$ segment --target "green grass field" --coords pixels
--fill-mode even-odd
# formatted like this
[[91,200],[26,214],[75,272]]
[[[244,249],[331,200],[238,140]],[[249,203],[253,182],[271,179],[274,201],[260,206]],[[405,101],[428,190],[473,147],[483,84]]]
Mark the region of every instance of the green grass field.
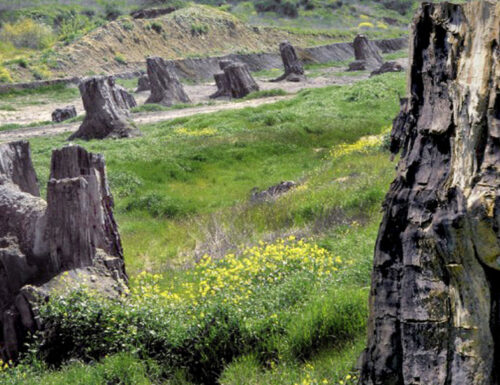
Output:
[[[127,270],[131,277],[131,295],[117,302],[97,300],[91,293],[79,292],[68,298],[54,298],[41,313],[54,332],[41,335],[32,342],[25,364],[0,373],[1,384],[99,384],[106,383],[137,384],[349,384],[356,380],[353,366],[364,345],[372,252],[380,219],[380,206],[395,171],[385,146],[390,125],[399,108],[398,95],[405,92],[404,74],[387,74],[352,85],[302,91],[292,99],[256,108],[189,117],[140,127],[144,135],[135,139],[77,142],[88,149],[105,155],[125,252]],[[65,135],[31,139],[32,155],[42,188],[47,182],[51,149],[65,145]],[[294,180],[299,186],[272,201],[250,202],[252,188],[263,189],[285,180]]]

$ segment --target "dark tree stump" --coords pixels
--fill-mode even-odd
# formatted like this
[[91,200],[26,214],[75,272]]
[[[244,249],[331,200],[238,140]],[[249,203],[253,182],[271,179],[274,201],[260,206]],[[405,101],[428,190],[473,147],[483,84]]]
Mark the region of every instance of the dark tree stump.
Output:
[[148,76],[150,81],[151,93],[150,97],[147,99],[146,104],[152,103],[156,103],[168,106],[181,103],[190,103],[191,101],[186,93],[175,72],[175,70],[171,64],[166,62],[161,57],[152,57],[147,59],[147,66]]
[[19,141],[0,145],[0,175],[3,175],[13,183],[19,187],[21,191],[29,193],[35,196],[40,196],[40,194],[37,177],[32,163],[29,143],[26,141]]
[[138,86],[135,92],[137,93],[139,92],[148,91],[151,89],[149,80],[148,75],[144,74],[138,78]]
[[[231,91],[229,81],[224,72],[214,74],[214,79],[217,87],[217,91],[213,94],[209,96],[213,99],[220,97],[231,97]],[[229,60],[219,60],[219,66],[222,71],[229,65],[233,64],[233,61]]]
[[97,183],[96,185],[89,179],[91,186],[96,191],[90,191],[94,198],[91,201],[91,211],[94,213],[92,226],[94,229],[94,233],[92,237],[94,246],[105,251],[108,255],[123,258],[123,251],[117,225],[113,215],[114,201],[108,183],[104,157],[102,155],[89,153],[83,148],[79,146],[66,146],[59,150],[54,150],[52,156],[50,179],[60,180],[65,178],[92,177]]
[[[78,288],[82,285],[91,286],[104,296],[120,296],[127,281],[120,238],[112,210],[113,200],[107,181],[104,157],[89,153],[80,146],[68,146],[53,152],[50,179],[47,190],[48,202],[22,189],[38,193],[32,186],[37,181],[32,167],[28,142],[18,142],[0,146],[0,258],[0,356],[2,360],[15,359],[28,333],[43,328],[37,315],[39,303],[45,301],[54,291],[59,295],[65,291]],[[26,175],[18,175],[24,168]]]
[[233,63],[224,68],[224,73],[230,88],[231,96],[235,98],[241,98],[247,95],[252,92],[259,90],[259,87],[253,78],[246,64],[238,63]]
[[374,70],[379,68],[383,63],[383,59],[378,48],[374,43],[370,41],[363,35],[357,35],[355,39],[353,44],[355,56],[355,61],[349,65],[349,71],[370,70]]
[[305,80],[304,69],[302,63],[299,59],[294,48],[288,41],[284,41],[279,45],[280,52],[284,66],[284,74],[277,78],[271,81],[276,82],[286,80],[294,82],[297,82]]
[[122,109],[128,112],[131,108],[137,107],[137,103],[133,95],[128,92],[124,87],[115,84],[113,88],[114,92],[114,97],[117,105]]
[[75,106],[67,106],[63,108],[59,108],[53,111],[51,116],[53,122],[62,122],[69,119],[73,118],[77,116],[77,114]]
[[114,77],[94,77],[84,80],[79,87],[86,113],[86,117],[77,132],[70,136],[69,140],[78,139],[91,140],[89,139],[122,138],[136,136],[140,134],[129,119],[122,92],[116,88]]
[[409,100],[403,100],[401,112],[394,123],[391,149],[394,153],[402,151],[397,173],[384,202],[384,214],[375,249],[368,332],[368,345],[362,357],[361,385],[465,385],[498,385],[500,364],[500,232],[498,224],[500,220],[500,53],[499,48],[500,2],[481,1],[458,5],[449,3],[423,4],[417,13],[410,38],[411,49],[408,92]]
[[400,72],[404,71],[404,68],[398,63],[394,61],[388,61],[390,62],[385,62],[381,67],[371,73],[370,76],[374,76],[390,72]]

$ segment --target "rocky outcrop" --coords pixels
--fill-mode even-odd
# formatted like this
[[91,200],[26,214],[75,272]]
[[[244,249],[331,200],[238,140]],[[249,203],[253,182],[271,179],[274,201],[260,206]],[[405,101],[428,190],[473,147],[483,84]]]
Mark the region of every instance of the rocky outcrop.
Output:
[[284,74],[277,78],[272,81],[277,82],[285,80],[293,82],[299,82],[305,80],[304,69],[301,61],[300,61],[294,48],[288,41],[280,43],[279,48],[284,67]]
[[294,188],[298,185],[293,181],[283,181],[275,185],[270,187],[264,190],[260,191],[256,188],[253,189],[251,193],[251,201],[255,203],[256,202],[261,202],[271,200],[276,198],[288,192]]
[[447,3],[422,5],[415,18],[411,40],[408,99],[402,101],[402,111],[393,124],[391,151],[402,151],[395,178],[384,202],[384,213],[375,249],[368,333],[368,345],[362,357],[361,385],[419,385],[497,385],[499,380],[500,334],[500,208],[500,2],[483,1],[458,5]]
[[379,68],[383,64],[383,60],[377,45],[370,41],[363,35],[357,35],[353,43],[354,53],[355,57],[355,61],[349,64],[349,71],[353,71],[372,70]]
[[75,106],[67,106],[63,108],[59,108],[53,111],[51,115],[53,123],[54,122],[60,122],[73,118],[77,116],[77,114]]
[[[38,196],[38,186],[34,187],[36,180],[27,141],[0,145],[0,245],[0,358],[4,360],[15,359],[27,334],[43,327],[37,308],[55,292],[60,294],[80,287],[96,291],[99,295],[118,296],[123,292],[127,281],[120,238],[117,225],[113,216],[113,199],[108,186],[103,156],[89,153],[80,146],[68,146],[53,152],[50,177],[47,190],[47,202]],[[21,178],[16,173],[18,169],[25,172]]]
[[186,93],[175,72],[171,64],[158,57],[147,58],[147,67],[148,77],[150,82],[151,94],[145,103],[156,103],[168,106],[181,103],[191,103],[190,99]]
[[131,102],[120,87],[116,85],[114,77],[106,77],[105,76],[88,78],[83,80],[79,87],[86,113],[85,119],[80,127],[74,134],[70,136],[69,140],[78,139],[91,140],[89,139],[123,138],[136,136],[140,134],[128,116],[128,107]]

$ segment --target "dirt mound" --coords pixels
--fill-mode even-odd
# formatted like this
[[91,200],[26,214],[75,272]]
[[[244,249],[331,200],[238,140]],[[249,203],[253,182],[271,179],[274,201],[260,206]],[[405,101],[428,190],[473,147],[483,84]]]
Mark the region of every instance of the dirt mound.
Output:
[[[160,56],[166,59],[176,59],[196,56],[223,55],[232,53],[277,51],[279,42],[286,39],[294,44],[307,46],[310,36],[306,35],[295,36],[285,31],[276,30],[271,28],[261,28],[248,26],[230,14],[208,6],[195,5],[152,19],[123,19],[115,21],[93,31],[70,45],[56,49],[58,60],[58,69],[53,70],[54,76],[82,76],[99,73],[110,74],[143,68],[146,56]],[[325,36],[324,41],[327,42],[332,39]]]

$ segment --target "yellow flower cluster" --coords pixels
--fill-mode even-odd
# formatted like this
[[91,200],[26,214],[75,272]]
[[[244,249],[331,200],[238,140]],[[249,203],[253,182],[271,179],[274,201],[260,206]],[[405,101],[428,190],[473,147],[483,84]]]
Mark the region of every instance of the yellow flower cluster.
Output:
[[356,375],[347,374],[344,378],[334,382],[329,380],[326,378],[318,378],[318,374],[315,370],[314,366],[310,363],[306,363],[304,369],[305,375],[304,373],[303,377],[300,382],[297,382],[293,385],[352,385],[356,384],[358,379]]
[[173,131],[177,134],[188,136],[211,136],[216,134],[217,130],[213,128],[204,128],[200,130],[191,130],[185,127],[179,127]]
[[352,261],[344,261],[339,257],[332,254],[327,250],[310,241],[298,240],[291,236],[272,243],[261,242],[256,246],[245,249],[241,255],[229,254],[222,259],[216,261],[206,254],[189,274],[191,278],[177,287],[172,284],[165,290],[160,290],[158,283],[161,279],[161,275],[152,275],[144,272],[138,275],[138,285],[133,286],[132,295],[141,299],[150,300],[154,298],[162,298],[173,304],[181,302],[195,306],[211,297],[223,295],[223,302],[238,303],[243,300],[249,299],[256,290],[274,284],[278,284],[291,274],[301,272],[318,277],[325,277],[334,275],[341,267],[352,263]]
[[0,372],[5,371],[8,369],[9,369],[11,363],[5,362],[1,359],[0,360]]
[[334,147],[330,152],[330,156],[336,158],[354,153],[366,153],[375,148],[381,146],[383,139],[383,135],[372,135],[362,137],[354,143],[350,144],[341,144]]

